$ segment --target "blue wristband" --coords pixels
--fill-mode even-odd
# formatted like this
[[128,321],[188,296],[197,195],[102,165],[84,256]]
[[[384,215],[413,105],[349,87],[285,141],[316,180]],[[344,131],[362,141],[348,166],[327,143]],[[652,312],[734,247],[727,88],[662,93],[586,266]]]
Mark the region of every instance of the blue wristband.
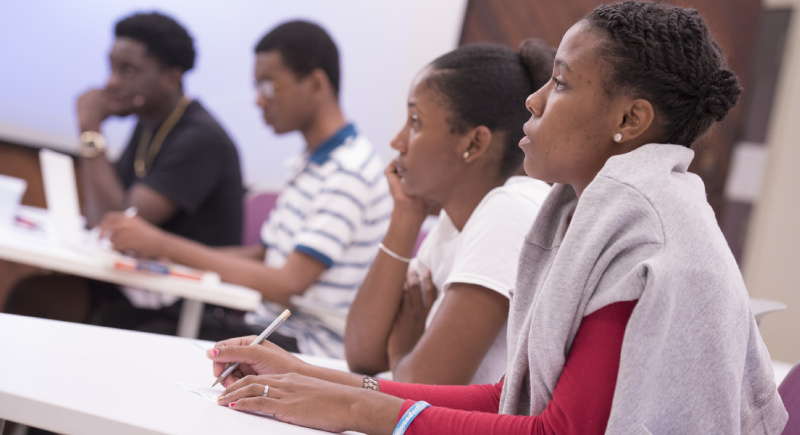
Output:
[[426,408],[431,406],[430,404],[424,401],[418,401],[408,409],[401,419],[398,422],[393,432],[393,435],[403,435],[412,421],[416,418],[419,413]]

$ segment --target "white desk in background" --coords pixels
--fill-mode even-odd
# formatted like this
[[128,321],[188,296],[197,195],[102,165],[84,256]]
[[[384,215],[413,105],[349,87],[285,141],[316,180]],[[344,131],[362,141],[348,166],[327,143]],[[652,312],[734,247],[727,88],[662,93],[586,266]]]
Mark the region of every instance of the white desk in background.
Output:
[[[210,362],[203,354],[212,342],[4,314],[0,314],[0,418],[61,433],[78,434],[229,434],[238,435],[261,434],[313,434],[322,432],[280,422],[270,418],[238,412],[221,406],[178,385],[173,382],[210,386],[214,381]],[[309,362],[340,369],[346,367],[344,361],[313,357]]]
[[750,305],[756,321],[759,326],[761,320],[768,314],[778,311],[784,310],[788,307],[783,303],[778,301],[755,298],[750,298]]
[[127,286],[140,288],[178,297],[185,298],[180,317],[177,335],[185,337],[196,337],[199,331],[204,302],[247,311],[253,310],[260,304],[261,296],[259,292],[246,287],[225,283],[208,283],[166,275],[155,275],[117,270],[109,266],[108,260],[95,252],[70,249],[60,245],[49,237],[47,229],[47,215],[45,210],[21,206],[19,215],[45,228],[29,229],[14,225],[0,235],[0,259],[26,264],[46,269],[85,277]]

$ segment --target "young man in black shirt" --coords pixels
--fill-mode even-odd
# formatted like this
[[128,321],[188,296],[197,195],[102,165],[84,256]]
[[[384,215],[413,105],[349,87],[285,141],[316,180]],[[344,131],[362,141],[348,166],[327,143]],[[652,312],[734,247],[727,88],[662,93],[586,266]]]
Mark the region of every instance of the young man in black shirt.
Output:
[[[188,99],[183,93],[182,76],[193,67],[195,54],[191,37],[176,21],[157,13],[132,15],[116,24],[116,39],[109,55],[111,71],[105,88],[89,90],[78,99],[77,106],[82,148],[81,171],[86,213],[91,225],[97,224],[106,212],[136,206],[141,217],[171,232],[212,245],[230,245],[240,243],[242,218],[242,185],[237,150],[228,135],[198,102]],[[119,160],[113,167],[97,144],[104,142],[100,133],[102,122],[110,116],[123,116],[137,115],[138,121],[130,142]]]
[[[105,87],[88,90],[77,100],[77,113],[81,135],[80,181],[84,200],[84,209],[90,226],[96,225],[107,212],[136,207],[139,216],[169,232],[212,246],[239,245],[241,240],[243,190],[237,149],[222,127],[197,101],[192,101],[183,94],[183,75],[194,66],[195,52],[192,39],[184,28],[170,17],[157,13],[132,15],[118,22],[115,29],[116,38],[109,54],[110,74]],[[6,306],[8,312],[82,322],[99,307],[126,300],[115,286],[63,275],[47,275],[30,278],[17,284]],[[105,141],[101,133],[102,122],[109,117],[136,115],[138,122],[129,143],[118,161],[112,164],[105,155]]]

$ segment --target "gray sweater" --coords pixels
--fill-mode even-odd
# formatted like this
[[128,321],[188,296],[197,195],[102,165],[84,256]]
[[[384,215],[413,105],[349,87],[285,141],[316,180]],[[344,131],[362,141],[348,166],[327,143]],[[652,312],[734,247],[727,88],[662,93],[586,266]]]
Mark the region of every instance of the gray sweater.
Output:
[[556,185],[540,211],[521,253],[517,285],[511,297],[508,331],[509,360],[500,406],[501,414],[540,415],[550,401],[582,318],[611,303],[639,299],[626,328],[607,433],[779,433],[788,419],[774,382],[770,357],[754,322],[742,276],[708,205],[702,180],[686,171],[695,153],[678,145],[652,144],[610,159],[578,200],[573,189],[567,185]]

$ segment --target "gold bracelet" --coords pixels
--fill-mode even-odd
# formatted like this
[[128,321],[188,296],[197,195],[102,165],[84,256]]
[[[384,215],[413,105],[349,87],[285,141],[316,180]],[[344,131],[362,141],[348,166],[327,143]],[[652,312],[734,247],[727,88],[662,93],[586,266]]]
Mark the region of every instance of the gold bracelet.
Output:
[[80,141],[81,145],[80,152],[81,156],[85,158],[94,158],[104,153],[106,144],[104,138],[101,133],[94,131],[85,131],[80,136]]
[[368,376],[364,376],[363,379],[363,388],[375,391],[379,391],[379,384],[378,380],[372,377]]

